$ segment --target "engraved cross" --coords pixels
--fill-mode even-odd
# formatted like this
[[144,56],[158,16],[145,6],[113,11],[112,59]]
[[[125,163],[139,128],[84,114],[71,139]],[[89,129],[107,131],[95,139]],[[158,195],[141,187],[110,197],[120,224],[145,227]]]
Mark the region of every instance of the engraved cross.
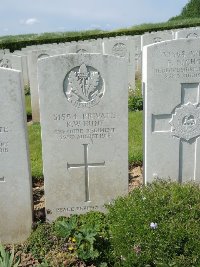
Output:
[[178,177],[179,183],[189,178],[196,181],[197,175],[197,141],[200,134],[200,118],[199,95],[200,92],[199,87],[199,83],[181,83],[181,103],[175,107],[171,114],[162,114],[156,115],[152,114],[152,133],[171,133],[172,136],[179,138],[179,172]]
[[90,202],[90,194],[89,177],[89,167],[100,167],[105,166],[105,161],[100,163],[89,163],[88,160],[88,144],[83,144],[84,148],[84,163],[78,164],[71,164],[67,163],[67,169],[74,168],[79,168],[84,167],[85,169],[85,200],[86,202]]

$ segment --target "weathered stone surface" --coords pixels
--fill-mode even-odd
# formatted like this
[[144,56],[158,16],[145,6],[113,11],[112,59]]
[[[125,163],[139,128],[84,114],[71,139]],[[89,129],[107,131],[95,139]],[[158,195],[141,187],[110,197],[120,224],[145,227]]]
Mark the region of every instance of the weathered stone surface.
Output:
[[175,39],[186,38],[199,38],[200,36],[200,29],[199,27],[197,28],[190,28],[179,30],[175,33]]
[[94,45],[92,42],[85,42],[87,43],[82,42],[78,43],[80,42],[75,43],[71,42],[73,43],[69,45],[66,49],[67,53],[80,53],[78,54],[87,53],[102,53],[102,45],[101,43],[97,43],[97,41]]
[[128,148],[127,119],[128,115],[127,106],[127,63],[124,59],[111,56],[96,54],[70,54],[68,55],[57,56],[41,59],[38,63],[39,87],[43,153],[43,158],[47,219],[51,221],[62,215],[66,216],[77,213],[84,213],[91,210],[104,210],[103,205],[118,196],[127,193],[128,187]]
[[24,108],[24,97],[22,85],[22,80],[20,72],[10,69],[0,68],[0,114],[1,112],[0,121],[0,215],[0,242],[7,243],[19,243],[26,240],[31,231],[32,221],[32,201],[31,180],[28,155],[28,151],[26,127],[26,118]]
[[108,39],[104,38],[103,41],[103,52],[104,54],[113,55],[122,58],[126,59],[128,63],[128,87],[134,89],[135,87],[135,45],[134,41],[126,38],[124,39]]
[[180,40],[169,41],[144,47],[144,64],[145,104],[145,133],[144,137],[145,143],[145,153],[144,157],[145,167],[145,182],[152,181],[153,177],[168,178],[181,182],[192,181],[200,182],[200,168],[198,163],[200,159],[200,110],[199,106],[200,100],[200,69],[199,65],[200,61],[200,39],[178,39]]
[[156,32],[146,33],[145,34],[141,36],[141,46],[142,48],[147,45],[155,43],[158,43],[163,41],[170,40],[174,39],[174,35],[172,31],[160,31]]
[[39,122],[40,120],[39,98],[38,92],[38,88],[37,69],[37,63],[38,59],[45,57],[51,56],[53,55],[65,53],[66,50],[64,49],[59,49],[61,48],[54,50],[44,50],[46,49],[41,50],[41,49],[30,51],[28,54],[28,68],[30,84],[31,97],[32,117],[33,122]]

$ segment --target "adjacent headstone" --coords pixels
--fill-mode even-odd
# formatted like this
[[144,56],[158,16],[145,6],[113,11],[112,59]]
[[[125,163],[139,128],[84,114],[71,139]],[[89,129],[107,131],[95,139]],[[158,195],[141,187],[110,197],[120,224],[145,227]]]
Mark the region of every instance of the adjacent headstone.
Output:
[[133,40],[121,39],[108,39],[104,38],[103,41],[103,53],[105,54],[117,56],[117,57],[126,59],[128,63],[128,88],[126,89],[130,88],[134,89],[135,87],[135,44]]
[[47,218],[50,222],[60,216],[67,216],[71,214],[78,214],[93,210],[104,210],[103,205],[111,201],[118,196],[127,193],[128,185],[128,160],[127,156],[128,152],[127,143],[128,145],[127,122],[128,115],[127,106],[127,63],[124,59],[111,56],[96,54],[68,54],[41,59],[38,63],[39,87],[41,120],[43,155],[43,165],[45,185],[46,213]]
[[200,102],[200,39],[180,39],[144,47],[143,55],[144,59],[144,67],[145,109],[145,133],[144,137],[145,145],[144,165],[145,175],[145,182],[151,182],[155,177],[164,178],[170,178],[180,182],[193,181],[200,182],[200,166],[198,163],[200,160],[200,110],[199,106]]
[[1,213],[0,222],[0,242],[5,243],[19,243],[25,241],[31,232],[32,220],[32,192],[30,170],[29,166],[28,151],[26,127],[26,119],[24,107],[24,96],[22,86],[21,72],[9,69],[0,68],[0,115],[0,215]]

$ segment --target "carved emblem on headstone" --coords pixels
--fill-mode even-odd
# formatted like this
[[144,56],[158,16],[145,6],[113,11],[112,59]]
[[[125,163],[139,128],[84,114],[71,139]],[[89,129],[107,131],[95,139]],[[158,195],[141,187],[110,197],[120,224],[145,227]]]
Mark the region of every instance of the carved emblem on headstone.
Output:
[[80,49],[76,51],[76,53],[81,54],[88,53],[88,51],[84,49]]
[[186,38],[198,38],[198,35],[195,33],[191,33],[187,35]]
[[197,105],[189,103],[183,105],[178,108],[175,109],[175,113],[172,116],[170,123],[172,126],[172,135],[186,140],[187,141],[200,135],[200,109]]
[[10,60],[6,59],[1,59],[0,62],[0,67],[7,68],[12,68],[12,65]]
[[38,57],[38,59],[45,58],[45,57],[49,57],[49,55],[47,54],[40,54]]
[[127,53],[127,49],[125,44],[123,43],[117,43],[113,46],[112,51],[112,53],[117,56],[121,57],[125,57],[126,53]]
[[87,107],[91,107],[95,105],[100,101],[104,94],[104,90],[103,79],[102,79],[100,74],[97,70],[90,66],[87,66],[83,63],[80,67],[76,67],[71,70],[66,76],[64,80],[64,92],[66,96],[68,101],[74,105],[76,107],[86,108]]
[[160,37],[156,37],[153,39],[155,44],[156,43],[163,41],[162,40],[162,38]]

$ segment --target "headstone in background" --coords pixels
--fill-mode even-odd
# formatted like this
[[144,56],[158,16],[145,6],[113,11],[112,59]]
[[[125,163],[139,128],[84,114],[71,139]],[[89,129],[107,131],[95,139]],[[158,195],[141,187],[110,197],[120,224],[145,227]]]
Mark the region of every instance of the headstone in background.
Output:
[[71,54],[66,55],[50,57],[39,60],[38,65],[40,105],[43,154],[43,165],[45,185],[45,192],[47,219],[51,221],[60,216],[67,216],[71,214],[78,214],[93,210],[104,210],[103,205],[111,201],[118,196],[127,193],[128,185],[128,140],[127,79],[127,63],[125,59],[106,55],[94,54]]
[[141,48],[142,50],[144,46],[155,43],[158,43],[162,41],[170,40],[174,39],[174,35],[172,31],[160,31],[156,32],[146,33],[141,36]]
[[9,54],[5,54],[0,62],[0,66],[5,68],[9,68],[21,71],[22,72],[22,76],[24,85],[28,85],[29,83],[28,75],[27,62],[27,58],[26,56],[21,54],[22,55],[10,53]]
[[32,121],[35,122],[39,122],[40,120],[39,98],[38,91],[38,87],[37,68],[37,63],[38,59],[42,59],[41,58],[63,53],[67,50],[65,49],[59,49],[61,48],[54,50],[43,49],[42,51],[41,49],[37,50],[29,51],[28,56],[28,66],[30,85],[31,99],[32,117]]
[[133,40],[127,40],[126,38],[122,39],[110,39],[104,38],[103,41],[103,54],[106,54],[116,56],[123,59],[123,58],[127,60],[128,64],[128,88],[126,89],[130,88],[134,89],[135,87],[135,44]]
[[102,53],[102,45],[99,43],[94,43],[94,44],[91,42],[85,42],[87,43],[82,42],[78,43],[80,42],[75,43],[71,42],[73,43],[69,45],[66,49],[67,53],[80,53],[78,54],[85,53]]
[[134,36],[127,36],[127,40],[133,40],[135,44],[135,68],[136,76],[137,74],[140,78],[141,77],[142,71],[142,58],[141,41],[141,37],[140,35],[136,35]]
[[28,68],[27,55],[20,51],[21,50],[17,50],[15,51],[14,51],[12,55],[16,55],[21,57],[22,70],[22,74],[24,83],[24,85],[29,85],[29,81]]
[[175,39],[186,38],[199,38],[200,36],[200,27],[196,27],[198,28],[192,28],[182,29],[176,32],[175,37]]
[[22,86],[21,72],[9,69],[0,68],[0,115],[0,215],[0,242],[5,243],[20,243],[26,240],[31,232],[32,222],[32,187],[29,163],[26,121],[24,106],[24,96]]
[[200,106],[200,71],[199,67],[200,59],[200,39],[179,39],[177,40],[169,41],[145,47],[143,55],[144,59],[143,64],[144,73],[145,103],[145,132],[144,136],[145,148],[144,162],[145,182],[151,182],[155,177],[164,178],[169,178],[180,182],[193,181],[200,182],[200,165],[198,164],[200,160]]

